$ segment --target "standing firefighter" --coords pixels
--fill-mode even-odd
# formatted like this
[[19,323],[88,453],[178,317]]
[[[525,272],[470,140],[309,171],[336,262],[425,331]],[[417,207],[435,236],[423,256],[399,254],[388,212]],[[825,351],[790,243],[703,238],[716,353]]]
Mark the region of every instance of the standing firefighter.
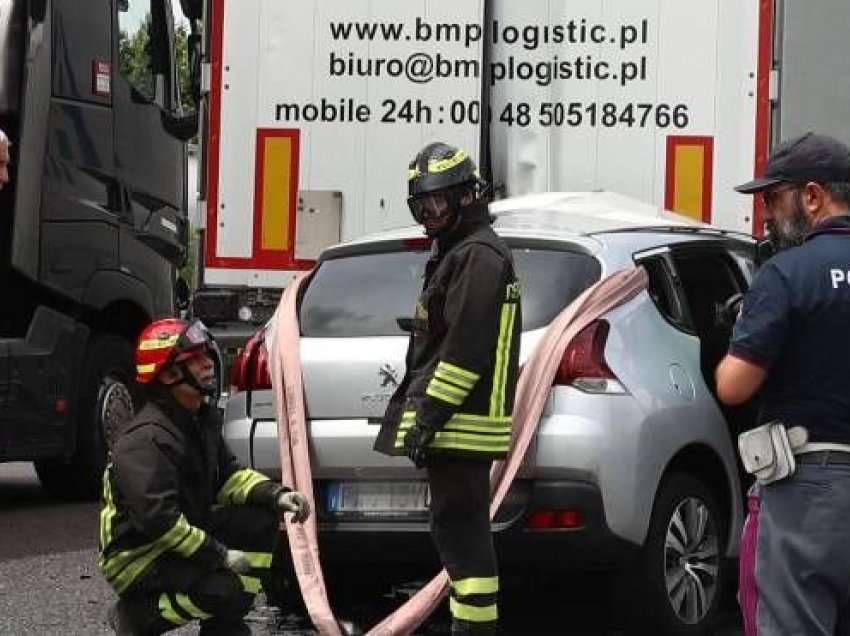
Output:
[[309,516],[309,506],[303,496],[239,465],[222,442],[220,410],[205,403],[216,391],[216,378],[209,350],[211,339],[201,322],[166,319],[154,322],[142,331],[136,351],[137,381],[146,387],[148,403],[119,435],[103,479],[103,505],[100,516],[100,569],[120,598],[109,614],[110,625],[119,634],[146,635],[163,633],[199,618],[203,636],[251,634],[243,619],[269,574],[278,535],[278,518],[281,511],[294,512],[298,522]]
[[410,164],[408,178],[409,206],[416,221],[424,226],[427,236],[436,239],[434,252],[426,267],[423,290],[417,303],[406,361],[406,375],[391,400],[375,448],[387,454],[406,454],[419,469],[426,466],[431,494],[431,527],[433,540],[451,580],[452,634],[494,634],[497,626],[498,573],[489,520],[489,472],[492,460],[506,457],[511,437],[511,418],[517,374],[521,324],[520,295],[509,249],[490,227],[490,218],[475,165],[465,152],[439,142],[426,146]]

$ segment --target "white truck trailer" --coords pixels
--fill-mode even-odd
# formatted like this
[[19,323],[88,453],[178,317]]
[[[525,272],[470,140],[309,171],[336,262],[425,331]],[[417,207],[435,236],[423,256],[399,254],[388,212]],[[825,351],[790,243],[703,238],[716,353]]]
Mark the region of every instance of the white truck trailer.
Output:
[[759,234],[762,226],[760,204],[731,190],[760,170],[775,140],[813,128],[850,140],[845,54],[850,8],[846,0],[795,1],[789,0],[524,0],[426,0],[399,2],[392,0],[206,0],[206,114],[203,141],[204,182],[200,188],[205,212],[201,287],[195,299],[195,313],[216,326],[226,343],[237,343],[270,315],[293,272],[311,267],[321,249],[336,242],[411,222],[406,203],[406,166],[418,148],[439,139],[469,149],[499,196],[541,191],[613,190],[730,230]]

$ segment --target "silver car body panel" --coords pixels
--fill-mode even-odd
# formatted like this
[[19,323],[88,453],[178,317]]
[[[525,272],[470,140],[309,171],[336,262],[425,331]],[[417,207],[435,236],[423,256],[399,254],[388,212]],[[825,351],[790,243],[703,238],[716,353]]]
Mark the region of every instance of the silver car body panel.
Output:
[[[728,554],[735,556],[744,515],[734,447],[725,420],[700,371],[700,339],[668,324],[646,292],[605,317],[610,325],[604,360],[628,391],[627,395],[589,394],[572,387],[554,386],[521,475],[525,477],[550,480],[573,479],[594,483],[600,488],[606,522],[614,534],[640,546],[646,537],[655,495],[665,470],[681,451],[696,447],[711,449],[725,470],[731,503]],[[380,419],[397,382],[403,377],[407,337],[390,336],[366,338],[302,338],[300,343],[313,474],[318,479],[425,479],[406,458],[390,458],[372,450]],[[702,241],[743,241],[739,238],[610,193],[555,193],[525,197],[490,205],[497,218],[495,228],[504,238],[555,242],[591,254],[601,263],[603,277],[621,269],[634,268],[636,255],[671,246]],[[274,408],[270,390],[234,394],[227,403],[225,436],[239,459],[270,475],[279,477],[280,469]],[[421,228],[413,226],[362,238],[327,250],[326,254],[361,254],[386,248],[386,243],[421,238]],[[545,330],[522,333],[521,362],[527,360]],[[253,430],[253,452],[248,442]]]

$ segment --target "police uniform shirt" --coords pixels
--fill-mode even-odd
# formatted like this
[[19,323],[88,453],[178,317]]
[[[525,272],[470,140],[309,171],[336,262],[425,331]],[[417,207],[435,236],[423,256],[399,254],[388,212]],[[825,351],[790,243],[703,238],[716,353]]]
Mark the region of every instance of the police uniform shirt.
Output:
[[802,425],[809,429],[810,441],[850,444],[850,215],[829,218],[816,228],[802,245],[777,254],[761,268],[744,300],[742,315],[735,326],[729,353],[737,358],[754,363],[769,372],[759,397],[761,410],[760,424],[777,419],[789,426]]

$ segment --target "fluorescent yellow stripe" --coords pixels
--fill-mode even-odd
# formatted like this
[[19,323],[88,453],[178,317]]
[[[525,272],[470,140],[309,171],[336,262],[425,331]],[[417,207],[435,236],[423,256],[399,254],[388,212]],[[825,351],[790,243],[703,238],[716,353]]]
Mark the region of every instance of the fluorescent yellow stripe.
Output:
[[[483,420],[479,422],[463,422],[450,420],[443,427],[442,431],[451,431],[477,433],[481,433],[493,435],[510,435],[512,432],[512,427],[510,423],[504,423],[500,421],[488,422]],[[408,431],[413,426],[413,422],[407,422],[403,421],[400,425],[398,430],[402,435]]]
[[[444,449],[457,449],[488,452],[502,453],[509,451],[511,435],[478,435],[474,433],[442,432],[437,433],[429,448]],[[393,447],[402,449],[404,436],[399,434]]]
[[421,172],[417,169],[409,169],[408,172],[408,180],[412,180],[421,175]]
[[499,336],[497,342],[496,360],[491,393],[490,416],[502,416],[505,412],[505,393],[508,367],[510,359],[510,354],[516,311],[516,304],[511,303],[502,305]]
[[499,588],[499,577],[473,577],[451,582],[452,587],[457,594],[461,596],[466,596],[474,594],[492,594],[498,592]]
[[264,552],[246,552],[245,554],[252,568],[270,568],[272,560],[272,553]]
[[432,160],[428,162],[428,169],[429,173],[437,173],[446,171],[460,164],[466,159],[467,155],[464,150],[458,150],[454,155],[448,158],[439,160]]
[[218,493],[216,498],[217,502],[223,505],[234,504],[244,504],[253,488],[257,485],[268,480],[264,475],[251,469],[242,469],[234,472],[221,488]]
[[259,578],[241,575],[239,577],[242,584],[244,590],[249,593],[253,594],[257,594],[261,591],[262,587],[261,581]]
[[438,366],[434,374],[434,378],[449,382],[453,384],[469,391],[473,388],[475,383],[466,379],[461,376],[450,372]]
[[99,566],[104,575],[113,586],[119,594],[126,590],[135,579],[156,559],[166,551],[170,549],[184,556],[191,556],[202,546],[206,538],[206,532],[190,525],[182,514],[172,528],[155,541],[131,550],[121,552],[105,560],[102,556],[99,562]]
[[188,595],[182,593],[178,593],[174,596],[177,603],[185,612],[198,619],[204,619],[211,618],[212,614],[206,612],[197,607],[191,600]]
[[[471,414],[463,413],[456,413],[450,418],[449,422],[464,423],[501,423],[510,425],[512,421],[512,415],[504,416],[492,417],[488,415]],[[402,418],[402,422],[415,421],[416,414],[415,411],[404,411]]]
[[429,388],[432,386],[440,391],[454,396],[464,401],[469,394],[469,391],[451,384],[449,384],[437,378],[433,378],[429,384]]
[[103,476],[103,493],[104,505],[100,515],[100,548],[102,553],[109,546],[112,540],[112,522],[117,512],[117,510],[112,497],[110,479],[110,474],[111,464],[106,467]]
[[149,553],[161,554],[172,545],[176,545],[189,531],[189,527],[186,523],[184,517],[181,515],[169,531],[163,534],[160,538],[155,541],[130,550],[120,552],[110,558],[104,572],[107,578],[114,576],[118,570],[123,569],[125,565]]
[[190,557],[203,545],[206,539],[206,533],[202,530],[195,527],[191,527],[187,535],[181,543],[173,548],[175,552],[185,557]]
[[429,385],[426,391],[426,394],[434,398],[459,407],[464,401],[450,394],[443,392],[441,387],[437,387]]
[[473,433],[468,433],[440,431],[436,433],[434,441],[431,443],[435,446],[440,446],[446,443],[462,442],[463,443],[473,443],[483,447],[499,447],[504,446],[506,449],[510,442],[511,435],[484,435]]
[[145,365],[136,365],[137,373],[141,374],[153,372],[156,368],[156,364],[147,364]]
[[677,145],[675,149],[674,170],[674,210],[699,221],[703,221],[703,188],[705,164],[705,148],[701,145]]
[[163,618],[176,625],[180,626],[186,624],[188,621],[178,614],[174,608],[167,594],[161,594],[158,601],[158,607],[160,614]]
[[261,246],[263,250],[286,251],[290,246],[290,198],[292,155],[292,143],[289,137],[269,137],[264,139],[264,165],[262,166],[263,192],[261,215]]
[[474,384],[480,378],[480,374],[467,370],[442,360],[438,365],[437,369],[451,374],[459,376]]
[[480,424],[464,422],[449,422],[444,426],[443,430],[450,430],[475,432],[497,434],[510,435],[513,427],[509,424],[495,423],[482,423]]
[[461,603],[453,598],[450,598],[450,609],[451,613],[454,618],[467,621],[480,623],[485,622],[492,622],[498,620],[498,609],[496,604],[483,607],[474,606]]
[[138,348],[143,351],[156,350],[167,348],[174,346],[177,342],[179,338],[179,333],[165,338],[160,338],[141,341]]

